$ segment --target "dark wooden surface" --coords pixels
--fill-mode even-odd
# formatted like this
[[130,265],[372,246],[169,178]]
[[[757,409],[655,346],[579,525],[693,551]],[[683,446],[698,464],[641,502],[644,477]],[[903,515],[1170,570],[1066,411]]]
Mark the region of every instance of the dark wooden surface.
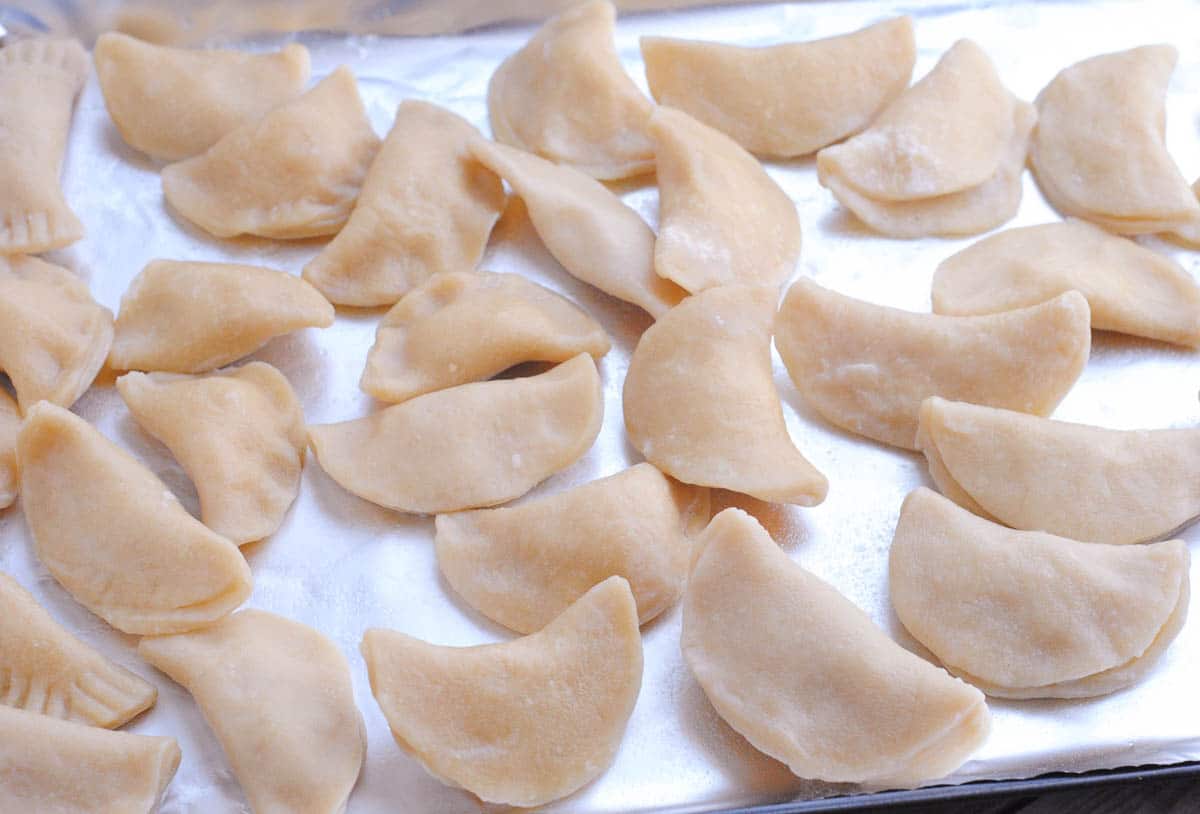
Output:
[[886,808],[874,808],[863,810],[872,814],[1200,814],[1200,779],[1177,779],[1136,781],[1027,797],[893,806]]

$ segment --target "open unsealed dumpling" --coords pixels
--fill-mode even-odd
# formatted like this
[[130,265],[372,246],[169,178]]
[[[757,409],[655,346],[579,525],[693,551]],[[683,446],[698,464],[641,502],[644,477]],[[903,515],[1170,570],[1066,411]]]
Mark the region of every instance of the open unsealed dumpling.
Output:
[[97,75],[106,105],[113,122],[127,144],[155,158],[174,161],[202,153],[235,128],[258,119],[273,108],[300,95],[310,75],[310,57],[305,46],[293,43],[276,52],[256,54],[227,50],[191,50],[151,44],[118,32],[107,32],[95,40],[94,55]]
[[961,765],[987,736],[991,720],[982,694],[894,643],[862,611],[826,583],[790,560],[753,518],[736,508],[718,514],[697,542],[698,552],[684,597],[682,647],[686,661],[718,713],[756,748],[783,762],[799,777],[874,785],[913,785],[942,777]]
[[210,627],[188,633],[142,638],[137,653],[190,691],[219,740],[234,774],[256,814],[285,811],[291,814],[341,814],[359,775],[366,749],[365,728],[355,703],[349,667],[343,655],[329,639],[310,627],[271,613],[253,609],[240,611]]
[[396,402],[446,387],[487,379],[520,363],[533,361],[562,362],[584,352],[598,359],[608,352],[611,343],[604,329],[573,302],[516,274],[481,272],[452,272],[437,275],[405,296],[380,322],[361,381],[362,390],[383,401]]
[[727,135],[753,154],[786,158],[809,154],[865,128],[877,113],[908,86],[915,61],[915,45],[911,17],[891,18],[851,33],[808,42],[795,42],[763,47],[750,47],[658,37],[642,37],[641,46],[650,91],[658,102],[683,111]]
[[613,39],[616,12],[613,4],[604,0],[589,0],[547,21],[521,49],[507,58],[495,71],[488,86],[488,105],[491,127],[497,141],[535,153],[555,163],[566,164],[599,179],[619,179],[653,170],[655,151],[645,128],[653,106],[622,69]]
[[18,406],[4,390],[0,388],[0,509],[7,508],[15,501],[19,484],[16,451],[17,436],[21,425],[21,418]]
[[388,629],[367,630],[361,646],[374,694],[399,745],[442,782],[463,787],[487,802],[532,807],[565,797],[599,776],[614,759],[641,685],[643,658],[635,601],[624,578],[612,577],[598,584],[537,633],[508,642],[464,648],[436,646]]
[[1072,291],[1035,306],[994,315],[963,317],[922,314],[876,305],[841,295],[803,278],[790,287],[775,321],[776,345],[798,392],[827,420],[850,431],[895,446],[914,449],[921,401],[934,394],[1045,415],[1051,412],[1076,381],[1088,359],[1091,337],[1088,304],[1080,293]]
[[55,579],[81,604],[124,633],[144,635],[183,631],[213,623],[241,604],[251,594],[251,571],[235,545],[195,520],[156,476],[82,419],[46,401],[30,410],[17,441],[24,511],[39,559]]
[[810,506],[820,503],[828,491],[828,481],[798,452],[787,432],[779,396],[774,385],[770,355],[771,327],[777,295],[774,287],[721,286],[690,297],[643,333],[630,360],[623,392],[624,417],[629,440],[656,468],[686,483],[735,490],[763,500]]
[[992,696],[1015,698],[1076,698],[1108,694],[1136,682],[1149,670],[1178,634],[1186,617],[1189,592],[1189,555],[1186,543],[1176,540],[1142,546],[1115,546],[1072,540],[1040,532],[1011,530],[974,515],[927,488],[919,488],[904,500],[890,553],[889,587],[893,606],[905,628],[951,670]]

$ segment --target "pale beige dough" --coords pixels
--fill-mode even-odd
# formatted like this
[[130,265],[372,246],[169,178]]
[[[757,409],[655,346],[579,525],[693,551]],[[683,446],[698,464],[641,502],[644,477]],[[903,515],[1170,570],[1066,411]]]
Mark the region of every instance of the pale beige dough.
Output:
[[777,348],[800,395],[828,421],[854,433],[898,447],[915,449],[919,409],[926,396],[939,395],[1046,415],[1062,400],[1082,371],[1089,356],[1091,337],[1087,300],[1074,290],[1038,305],[994,315],[957,317],[909,312],[853,299],[822,287],[808,279],[800,279],[788,291],[775,322]]
[[258,119],[273,108],[300,95],[310,75],[310,56],[305,46],[293,43],[274,53],[253,54],[227,50],[193,50],[150,44],[118,32],[107,32],[96,40],[93,54],[100,86],[109,114],[126,144],[157,159],[176,161],[202,153],[234,129]]
[[359,775],[366,749],[365,727],[355,703],[349,664],[331,640],[312,628],[269,612],[251,609],[238,612],[212,626],[188,633],[142,638],[137,653],[190,691],[219,741],[254,814],[341,814]]
[[162,171],[162,185],[167,202],[185,218],[216,237],[230,237],[245,234],[284,239],[336,234],[346,223],[380,141],[371,128],[352,73],[342,66],[300,97],[276,107],[261,118],[242,125],[226,134],[204,153],[165,167]]
[[791,276],[800,254],[801,229],[796,207],[788,195],[773,181],[756,159],[728,137],[677,110],[660,106],[650,119],[649,132],[655,140],[660,213],[654,265],[656,273],[694,293],[714,286],[739,283],[780,286]]
[[401,402],[418,395],[456,385],[487,379],[517,364],[531,361],[562,362],[584,352],[599,360],[611,347],[605,329],[571,301],[518,275],[483,272],[453,272],[436,275],[409,293],[381,319],[361,381],[362,390],[382,401]]
[[539,632],[509,642],[461,648],[432,645],[395,631],[367,629],[361,645],[372,689],[398,744],[442,782],[464,788],[487,802],[532,807],[567,796],[599,776],[613,760],[637,698],[642,680],[643,655],[634,598],[624,578],[613,576],[595,586]]
[[467,144],[480,137],[478,131],[458,115],[426,102],[408,99],[399,105],[393,126],[370,167],[352,214],[338,235],[304,268],[303,276],[334,303],[355,306],[389,306],[436,274],[471,270],[479,264],[492,228],[505,204],[502,181],[470,155]]
[[547,372],[533,377],[472,383],[430,393],[355,420],[309,427],[310,442],[324,470],[349,492],[384,507],[414,513],[441,513],[496,505],[521,496],[538,483],[577,460],[592,446],[602,424],[603,406],[600,377],[590,356],[581,354]]
[[192,479],[199,497],[202,522],[214,531],[239,546],[274,534],[298,494],[307,441],[307,430],[301,406],[286,377],[270,364],[254,362],[234,370],[198,376],[166,373],[129,373],[117,379],[116,387],[138,424],[167,447]]
[[252,582],[249,567],[235,546],[194,519],[156,476],[82,419],[46,401],[30,410],[17,440],[24,511],[38,557],[53,577],[81,604],[122,632],[141,635],[184,631],[210,624],[226,615],[249,597]]
[[[1187,222],[1175,228],[1166,236],[1192,246],[1200,246],[1200,213]],[[1192,184],[1192,192],[1200,197],[1200,178]]]
[[17,404],[4,390],[0,388],[0,510],[8,507],[16,500],[19,482],[16,454],[17,437],[21,424],[21,415]]
[[1111,693],[1139,681],[1172,642],[1185,621],[1189,592],[1189,556],[1186,544],[1178,540],[1142,546],[1116,546],[1072,540],[1040,532],[1011,530],[976,516],[934,492],[920,487],[904,500],[889,556],[889,588],[893,606],[905,628],[951,670],[992,696],[1015,698],[1083,698]]
[[689,667],[718,713],[756,748],[781,761],[800,777],[873,786],[910,786],[942,777],[961,765],[988,736],[990,717],[982,693],[895,644],[859,609],[829,585],[789,559],[752,517],[737,509],[727,509],[716,516],[697,542],[698,553],[683,600],[682,650]]
[[650,92],[660,104],[676,108],[723,132],[753,154],[785,158],[806,155],[864,129],[879,112],[908,86],[916,58],[912,19],[902,15],[847,34],[813,41],[751,47],[659,37],[642,37],[641,46]]
[[308,283],[288,273],[259,267],[233,264],[157,260],[151,261],[133,281],[122,298],[108,364],[115,370],[140,370],[197,373],[208,372],[254,352],[272,338],[308,327],[326,328],[334,323],[334,308]]
[[780,400],[774,385],[770,353],[771,327],[777,296],[775,287],[720,286],[690,297],[643,333],[630,360],[623,392],[624,418],[629,440],[658,469],[686,483],[728,489],[769,501],[811,506],[822,502],[828,490],[828,480],[799,453],[788,435]]

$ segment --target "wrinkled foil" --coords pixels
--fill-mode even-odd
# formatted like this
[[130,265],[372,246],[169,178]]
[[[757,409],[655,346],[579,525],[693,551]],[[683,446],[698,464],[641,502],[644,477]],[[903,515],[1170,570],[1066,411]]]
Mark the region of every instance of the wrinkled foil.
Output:
[[[350,813],[479,811],[485,808],[471,794],[442,785],[397,747],[371,694],[358,645],[366,627],[385,626],[444,645],[469,645],[508,640],[513,635],[474,612],[451,591],[436,569],[432,519],[389,512],[342,491],[309,455],[299,497],[278,534],[244,549],[256,579],[250,604],[307,623],[331,638],[346,656],[369,737],[366,765],[348,808]],[[1009,88],[1029,100],[1063,67],[1091,55],[1158,41],[1174,42],[1182,51],[1168,99],[1167,142],[1187,177],[1200,175],[1200,7],[1188,2],[1130,3],[910,4],[877,0],[852,3],[788,4],[631,15],[620,20],[616,37],[621,57],[636,82],[645,88],[637,37],[658,34],[758,45],[838,34],[899,12],[917,17],[918,77],[960,36],[973,38],[992,56]],[[678,607],[644,627],[645,671],[642,691],[615,762],[596,782],[547,810],[582,812],[649,810],[693,811],[851,792],[856,788],[803,781],[750,746],[717,716],[680,657]],[[833,429],[807,408],[776,357],[775,377],[792,437],[807,457],[830,478],[829,498],[815,509],[773,506],[718,492],[715,508],[738,503],[754,511],[792,558],[834,585],[904,646],[929,657],[900,626],[888,603],[886,557],[902,498],[914,487],[931,484],[921,456],[878,445]],[[948,780],[952,782],[1200,759],[1200,708],[1194,693],[1200,670],[1200,621],[1193,619],[1151,673],[1135,687],[1106,697],[1079,701],[989,701],[995,725],[985,745]],[[114,311],[131,279],[153,258],[243,262],[299,272],[321,241],[215,240],[165,208],[156,164],[125,146],[110,122],[93,76],[78,102],[64,174],[65,193],[88,228],[85,240],[49,258],[79,272],[100,302]],[[77,605],[37,562],[19,504],[0,514],[0,568],[12,574],[70,630],[160,688],[158,706],[128,726],[129,731],[178,737],[184,759],[162,806],[164,814],[243,812],[249,809],[217,742],[188,693],[135,657],[133,638],[121,635]],[[344,63],[354,69],[376,131],[386,133],[399,100],[420,97],[447,106],[488,132],[484,93],[493,68],[528,37],[533,26],[521,25],[456,36],[416,39],[318,34],[299,35],[312,51],[315,78]],[[889,240],[866,231],[817,182],[812,158],[766,165],[799,206],[805,237],[797,275],[869,301],[927,312],[934,266],[972,240]],[[1054,415],[1059,418],[1117,428],[1196,426],[1200,421],[1200,353],[1152,342],[1097,332],[1088,368]],[[482,268],[521,273],[579,302],[609,329],[615,344],[600,366],[606,403],[603,430],[589,454],[530,493],[544,496],[620,470],[639,459],[624,437],[620,389],[631,351],[650,318],[568,276],[542,247],[519,204],[513,204],[496,228]],[[332,329],[304,331],[274,340],[253,357],[274,364],[289,377],[312,424],[354,418],[379,408],[356,386],[382,310],[342,310]],[[190,482],[164,448],[134,424],[105,373],[75,410],[148,465],[195,513],[198,501]],[[1056,219],[1027,173],[1021,209],[1011,227]],[[625,200],[654,226],[657,219],[657,190],[643,180],[618,187]],[[1195,275],[1200,256],[1154,238],[1142,242],[1174,257]],[[279,37],[253,39],[249,48],[277,47]],[[1200,529],[1182,534],[1195,543]]]

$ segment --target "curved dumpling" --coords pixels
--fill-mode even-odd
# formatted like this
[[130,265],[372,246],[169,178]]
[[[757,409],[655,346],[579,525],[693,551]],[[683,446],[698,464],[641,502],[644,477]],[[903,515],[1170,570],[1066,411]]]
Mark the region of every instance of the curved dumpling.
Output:
[[758,749],[787,764],[793,773],[806,778],[874,785],[912,785],[942,777],[957,768],[986,738],[991,720],[982,694],[895,644],[864,613],[826,583],[791,561],[754,519],[736,508],[718,514],[697,542],[698,552],[683,600],[682,650],[686,661],[718,713]]
[[1200,345],[1200,289],[1186,271],[1171,259],[1079,219],[1007,230],[981,240],[940,263],[933,279],[933,311],[950,315],[990,314],[1034,305],[1075,289],[1088,299],[1092,327],[1189,345]]
[[302,409],[286,377],[268,363],[254,362],[234,370],[200,376],[165,373],[130,373],[117,379],[116,387],[140,427],[165,444],[194,482],[199,498],[202,521],[211,529],[239,546],[274,534],[298,494],[308,434]]
[[157,260],[149,262],[123,295],[108,365],[117,370],[143,369],[186,373],[205,373],[254,352],[272,338],[306,327],[327,327],[334,322],[334,309],[310,284],[285,272],[247,265]]
[[626,580],[613,576],[594,587],[539,632],[510,642],[463,648],[434,646],[395,631],[368,629],[361,644],[373,692],[400,747],[414,756],[439,780],[465,788],[487,802],[532,807],[567,796],[597,777],[613,760],[640,689],[643,661],[636,607]]
[[505,203],[502,181],[472,157],[466,146],[479,137],[478,131],[458,115],[427,102],[407,100],[399,105],[394,124],[370,167],[353,211],[343,230],[304,268],[303,276],[334,303],[357,306],[390,305],[435,274],[476,268],[483,253],[490,233]]
[[1072,291],[1033,307],[988,316],[958,317],[915,313],[868,303],[839,294],[802,278],[789,289],[775,321],[776,346],[799,393],[828,421],[850,431],[895,446],[914,449],[921,401],[933,394],[1045,415],[1052,411],[1080,375],[1089,356],[1091,336],[1087,302],[1081,294]]
[[519,497],[544,479],[574,462],[590,448],[601,427],[603,403],[599,376],[591,357],[581,354],[543,374],[525,378],[472,383],[430,393],[356,420],[309,427],[310,442],[324,470],[347,490],[380,506],[415,513],[439,513],[495,505]]
[[548,250],[568,273],[610,295],[639,306],[656,318],[688,294],[682,288],[656,274],[654,268],[655,234],[641,217],[599,182],[569,167],[557,166],[534,155],[479,139],[472,146],[472,153],[486,166],[510,184],[515,195],[524,199],[531,223]]
[[890,553],[889,590],[896,613],[909,632],[951,670],[992,696],[1015,698],[1076,698],[1108,694],[1136,682],[1150,669],[1180,631],[1186,617],[1189,592],[1189,553],[1180,539],[1143,546],[1115,546],[1075,541],[1039,532],[1010,530],[974,515],[926,488],[909,493],[902,507]]
[[84,227],[64,199],[60,183],[60,170],[65,155],[74,101],[87,78],[87,54],[76,40],[36,38],[7,44],[0,52],[0,191],[0,255],[39,253],[67,246],[83,237]]
[[183,631],[210,624],[240,605],[251,593],[250,569],[236,547],[195,520],[156,476],[82,419],[46,401],[31,409],[17,439],[24,510],[39,558],[56,580],[81,604],[122,632],[143,635]]
[[33,257],[0,257],[0,370],[10,376],[21,410],[26,412],[37,402],[44,399],[69,408],[90,386],[103,364],[113,339],[113,315],[93,300],[86,284],[67,270]]
[[437,516],[436,521],[436,552],[441,571],[454,590],[484,615],[522,634],[538,631],[599,581],[616,574],[628,580],[638,607],[639,621],[644,624],[672,605],[681,592],[690,554],[690,537],[708,521],[708,490],[672,482],[650,464],[642,463],[609,477],[557,494],[511,507]]
[[498,141],[537,154],[555,163],[566,164],[599,179],[616,179],[652,171],[655,151],[644,128],[654,106],[622,70],[613,39],[616,10],[607,0],[591,0],[566,11],[546,22],[521,49],[508,57],[495,71],[488,86],[488,108],[492,132]]
[[329,639],[306,625],[260,610],[242,610],[212,626],[188,633],[142,638],[137,654],[188,689],[215,732],[235,775],[255,813],[336,814],[342,811],[359,775],[366,749],[365,728],[355,703],[349,667],[344,656]]
[[18,406],[3,389],[0,389],[0,509],[7,508],[15,501],[19,482],[16,453],[16,440],[22,422]]
[[764,47],[750,47],[658,37],[642,37],[641,46],[650,91],[658,103],[674,107],[723,132],[747,150],[762,155],[787,158],[808,154],[860,131],[909,84],[916,57],[912,19],[902,15],[851,33],[808,42],[787,43]]
[[655,248],[655,272],[693,293],[713,286],[736,283],[779,286],[791,276],[800,254],[801,228],[795,205],[755,159],[727,136],[674,109],[660,106],[650,119],[649,131],[655,141],[660,204],[660,223]]
[[108,32],[98,37],[93,50],[97,76],[111,119],[127,144],[155,158],[176,161],[205,151],[229,132],[246,123],[253,122],[277,106],[300,95],[311,73],[309,53],[303,45],[291,44],[276,53],[254,54],[225,50],[190,50],[151,44],[117,32]]
[[105,728],[120,727],[153,705],[158,697],[156,688],[139,677],[114,663],[75,637],[52,618],[23,587],[6,574],[0,573],[0,704]]
[[979,405],[932,398],[922,404],[917,444],[928,460],[931,475],[942,492],[971,511],[1016,528],[1044,531],[1073,539],[1118,544],[1165,538],[1200,515],[1200,428],[1145,430],[1116,430],[1057,421]]
[[168,202],[183,216],[217,238],[246,234],[285,239],[334,234],[346,223],[380,141],[371,128],[352,73],[342,66],[300,97],[275,108],[261,118],[243,125],[228,133],[205,152],[162,169],[163,191]]

